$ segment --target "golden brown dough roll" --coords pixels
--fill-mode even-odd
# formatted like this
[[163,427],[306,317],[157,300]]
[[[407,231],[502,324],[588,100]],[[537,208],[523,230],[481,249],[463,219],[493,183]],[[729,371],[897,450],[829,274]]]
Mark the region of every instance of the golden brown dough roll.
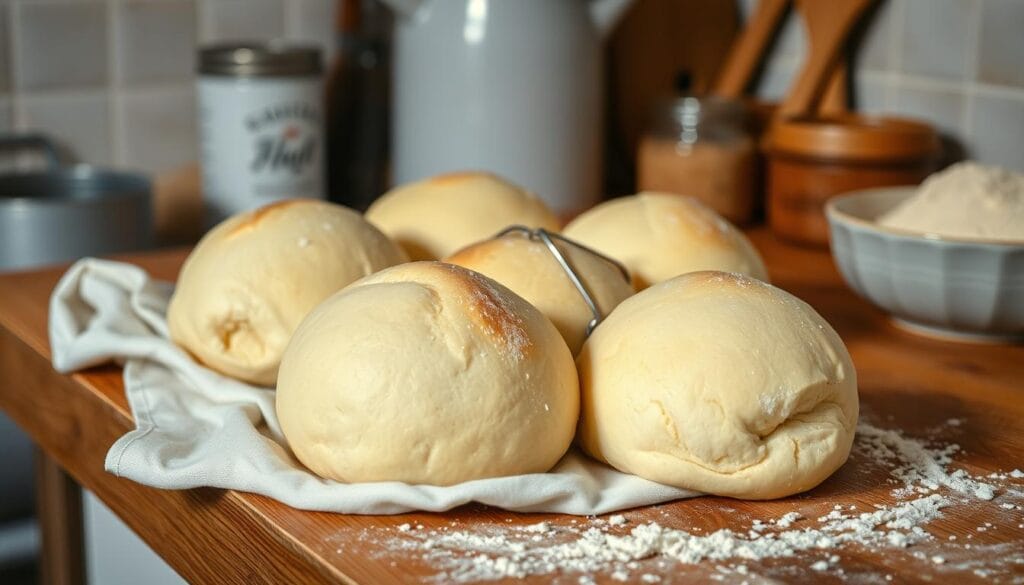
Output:
[[300,199],[284,201],[226,219],[203,237],[184,263],[167,313],[171,338],[208,366],[224,374],[259,385],[274,385],[280,358],[295,328],[313,307],[348,284],[368,274],[406,260],[405,252],[353,210],[326,202]]
[[768,277],[764,263],[757,251],[743,233],[696,198],[673,194],[645,192],[612,200],[599,205],[583,213],[565,227],[564,235],[624,263],[633,276],[637,291],[686,272],[702,270],[719,270],[742,273],[766,281]]
[[[586,327],[594,315],[565,272],[543,242],[516,235],[482,241],[463,249],[445,261],[477,271],[503,284],[535,306],[550,319],[562,335],[574,355],[578,352],[586,336]],[[597,254],[569,243],[554,240],[559,249],[575,271],[591,295],[602,315],[606,315],[634,291],[628,279],[616,265]]]
[[582,410],[579,441],[587,452],[619,469],[654,481],[713,494],[749,499],[772,499],[804,491],[819,484],[847,460],[854,436],[859,409],[856,372],[843,342],[829,324],[807,304],[779,288],[742,275],[709,271],[686,274],[653,286],[621,303],[587,340],[577,360],[581,380]]
[[570,352],[554,326],[537,309],[495,281],[467,269],[438,262],[415,262],[388,269],[354,283],[316,308],[297,330],[281,362],[276,405],[282,430],[298,459],[320,476],[346,482],[400,481],[412,484],[449,485],[481,478],[544,472],[556,464],[572,442],[579,411],[578,380]]
[[442,175],[397,187],[384,195],[369,208],[366,214],[367,219],[400,244],[413,260],[437,260],[448,256],[464,246],[491,237],[507,226],[518,224],[533,228],[541,227],[555,232],[560,226],[557,218],[537,196],[493,174],[477,172],[467,172]]

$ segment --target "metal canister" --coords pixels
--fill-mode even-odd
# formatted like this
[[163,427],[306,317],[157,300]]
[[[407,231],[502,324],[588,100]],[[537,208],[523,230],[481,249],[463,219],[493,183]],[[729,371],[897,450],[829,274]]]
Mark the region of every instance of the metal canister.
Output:
[[271,44],[235,44],[213,46],[200,50],[198,92],[200,121],[202,184],[207,225],[211,226],[230,215],[286,198],[325,198],[323,165],[324,133],[321,53],[317,47]]

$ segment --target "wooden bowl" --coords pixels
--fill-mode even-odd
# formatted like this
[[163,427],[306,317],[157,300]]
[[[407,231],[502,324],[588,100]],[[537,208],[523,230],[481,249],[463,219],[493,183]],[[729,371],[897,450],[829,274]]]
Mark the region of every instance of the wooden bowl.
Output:
[[823,247],[828,245],[829,229],[824,210],[825,200],[836,194],[869,188],[918,184],[936,169],[940,153],[940,141],[932,126],[908,119],[843,114],[824,117],[800,117],[780,120],[773,125],[766,138],[768,189],[768,218],[773,232],[781,238],[800,244]]

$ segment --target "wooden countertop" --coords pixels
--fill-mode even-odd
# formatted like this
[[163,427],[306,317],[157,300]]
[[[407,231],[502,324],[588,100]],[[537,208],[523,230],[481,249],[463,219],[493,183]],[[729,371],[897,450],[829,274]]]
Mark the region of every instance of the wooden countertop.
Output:
[[[571,517],[539,514],[523,515],[472,504],[446,514],[417,513],[394,516],[359,516],[297,511],[260,495],[214,489],[160,491],[114,477],[103,470],[104,455],[114,440],[133,427],[118,367],[109,364],[67,377],[52,371],[46,331],[48,297],[63,268],[0,276],[0,406],[55,460],[110,507],[184,577],[195,583],[404,583],[421,581],[439,572],[416,554],[377,547],[369,534],[386,534],[402,523],[431,527],[524,524],[545,520],[558,527],[578,520]],[[832,323],[846,342],[858,370],[863,414],[916,437],[954,417],[964,421],[949,438],[964,447],[955,461],[974,475],[1024,467],[1024,349],[1018,346],[972,345],[929,340],[894,328],[884,315],[849,291],[840,280],[828,254],[785,246],[760,229],[750,234],[768,262],[773,282],[808,301]],[[835,551],[843,572],[816,573],[807,568],[821,553],[763,561],[744,561],[748,575],[717,573],[727,582],[885,582],[885,574],[900,582],[984,582],[1024,580],[1024,563],[980,576],[974,570],[1024,551],[1024,512],[999,513],[997,504],[946,509],[943,517],[925,527],[938,538],[917,548],[878,551],[852,546]],[[665,526],[704,530],[748,526],[752,518],[774,518],[794,509],[811,518],[826,514],[837,504],[857,504],[860,509],[893,501],[885,470],[854,457],[831,478],[807,494],[772,502],[744,502],[711,496],[625,512],[631,525],[651,519]],[[173,279],[186,252],[178,250],[123,257],[163,279]],[[661,582],[703,582],[716,573],[717,562],[668,566]],[[917,551],[970,561],[939,565],[913,555]],[[975,545],[973,554],[947,541],[949,534]],[[575,584],[577,575],[566,575],[562,581]],[[993,525],[985,532],[976,531],[985,521]],[[548,583],[550,575],[531,580]]]

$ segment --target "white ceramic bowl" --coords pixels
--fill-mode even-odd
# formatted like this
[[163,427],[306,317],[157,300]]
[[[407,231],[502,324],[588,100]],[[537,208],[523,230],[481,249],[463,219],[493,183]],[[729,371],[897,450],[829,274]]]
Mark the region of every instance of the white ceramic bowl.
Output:
[[920,333],[953,338],[980,341],[1024,341],[1024,242],[998,242],[944,238],[930,234],[924,235],[877,225],[876,219],[916,192],[915,186],[858,191],[831,198],[825,207],[831,234],[831,250],[840,271],[847,282],[856,292],[891,314],[898,324]]

